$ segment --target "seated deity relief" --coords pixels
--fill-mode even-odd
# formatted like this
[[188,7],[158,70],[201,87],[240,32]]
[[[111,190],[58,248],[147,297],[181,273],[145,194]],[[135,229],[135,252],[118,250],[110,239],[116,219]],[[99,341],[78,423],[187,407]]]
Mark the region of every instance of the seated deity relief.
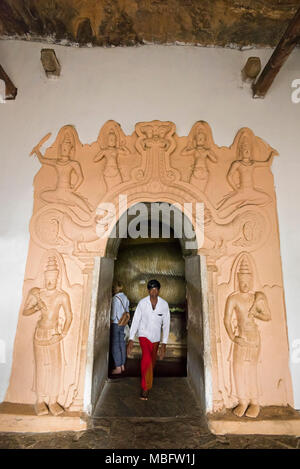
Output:
[[59,247],[63,249],[73,246],[74,250],[78,252],[86,249],[85,244],[99,240],[96,231],[97,222],[102,218],[96,214],[96,210],[89,203],[88,198],[78,193],[78,188],[82,185],[84,178],[81,163],[75,159],[75,154],[80,148],[80,144],[76,130],[71,125],[63,126],[58,133],[56,140],[51,148],[51,153],[57,155],[53,157],[44,157],[39,149],[48,139],[51,134],[47,134],[32,150],[31,155],[36,154],[41,164],[53,167],[56,173],[56,184],[54,189],[41,189],[38,193],[39,199],[46,204],[34,214],[31,226],[31,231],[37,243],[46,248]]
[[255,136],[250,129],[244,128],[239,131],[236,138],[236,160],[232,162],[227,175],[227,180],[233,191],[225,195],[218,203],[216,208],[221,218],[225,218],[231,215],[239,209],[248,206],[258,206],[263,207],[272,202],[272,197],[265,192],[255,187],[254,172],[256,168],[266,167],[270,167],[274,156],[279,154],[272,147],[266,160],[262,161],[254,159]]
[[[54,189],[48,190],[42,190],[39,194],[40,199],[45,203],[56,204],[61,204],[68,207],[73,211],[75,216],[84,221],[89,219],[93,210],[87,199],[77,192],[84,179],[81,164],[73,158],[75,151],[75,142],[78,137],[76,131],[70,126],[65,126],[59,132],[56,141],[57,151],[56,158],[47,158],[43,156],[40,150],[41,145],[45,143],[45,140],[49,138],[51,134],[47,134],[32,150],[31,155],[36,154],[41,164],[50,165],[56,170],[56,185]],[[73,175],[75,175],[76,181],[72,182]]]
[[[47,415],[49,412],[54,415],[58,415],[64,412],[64,409],[58,401],[59,395],[63,385],[64,360],[63,343],[63,339],[67,335],[72,322],[73,316],[69,294],[57,287],[59,272],[55,256],[49,258],[44,273],[44,288],[39,288],[35,287],[30,290],[27,296],[23,310],[23,315],[28,316],[39,312],[39,317],[36,327],[33,340],[35,367],[35,382],[36,402],[35,409],[37,415]],[[60,323],[60,312],[62,309],[65,316],[63,326]]]
[[[261,348],[261,337],[257,321],[271,321],[271,313],[266,296],[262,291],[253,291],[253,272],[251,268],[248,256],[245,254],[241,259],[237,267],[237,271],[238,289],[228,296],[226,303],[224,317],[224,323],[227,334],[232,343],[231,358],[231,363],[232,371],[235,387],[235,396],[238,400],[238,405],[233,409],[233,413],[239,417],[246,416],[251,418],[255,418],[259,415],[260,409],[259,394],[258,371],[258,364]],[[235,327],[234,324],[233,318],[235,318]]]

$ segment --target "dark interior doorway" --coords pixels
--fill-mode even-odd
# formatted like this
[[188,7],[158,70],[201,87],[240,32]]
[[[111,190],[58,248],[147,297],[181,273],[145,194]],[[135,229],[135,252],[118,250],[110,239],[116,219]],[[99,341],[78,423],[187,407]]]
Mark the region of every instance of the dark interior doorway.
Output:
[[[157,278],[161,284],[161,296],[169,302],[172,317],[171,330],[169,338],[168,353],[162,362],[157,361],[155,376],[166,378],[187,380],[204,410],[205,406],[205,375],[202,301],[201,268],[200,257],[197,253],[197,241],[187,242],[186,234],[180,236],[174,220],[177,211],[181,217],[188,219],[181,211],[176,209],[169,222],[162,224],[160,218],[155,219],[163,227],[172,229],[169,237],[162,236],[145,238],[131,237],[126,236],[126,231],[132,220],[131,215],[127,217],[127,222],[122,224],[123,214],[118,221],[117,227],[125,226],[124,232],[117,236],[111,236],[108,240],[105,256],[99,259],[99,269],[94,331],[93,364],[91,394],[91,410],[93,414],[105,385],[112,384],[107,381],[109,366],[110,314],[112,294],[113,279],[119,277],[122,282],[128,278],[125,290],[131,300],[132,314],[138,300],[148,295],[147,282],[150,278]],[[128,380],[136,380],[139,375],[139,357],[141,352],[138,345],[135,350],[135,355],[128,363]],[[154,219],[148,213],[142,220],[147,224]],[[143,262],[138,259],[142,252]]]
[[[163,360],[157,360],[153,376],[162,377],[182,377],[187,375],[187,306],[186,297],[185,264],[180,244],[172,229],[170,229],[170,238],[162,238],[162,231],[160,226],[160,236],[155,238],[124,238],[120,244],[114,268],[114,281],[121,281],[124,287],[124,292],[130,300],[130,313],[132,318],[134,314],[138,301],[148,295],[147,282],[155,277],[161,284],[160,296],[168,302],[171,316],[170,332],[166,355]],[[136,377],[140,375],[140,363],[141,351],[137,337],[133,349],[132,357],[127,358],[125,376]],[[114,366],[110,355],[109,371]]]

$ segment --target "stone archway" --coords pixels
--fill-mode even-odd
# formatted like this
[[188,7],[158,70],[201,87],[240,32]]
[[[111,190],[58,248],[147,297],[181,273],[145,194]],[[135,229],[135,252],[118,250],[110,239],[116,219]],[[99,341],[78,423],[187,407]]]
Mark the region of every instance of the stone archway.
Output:
[[[203,326],[207,328],[208,324],[205,308],[207,301],[207,290],[202,291],[201,272],[204,276],[204,270],[200,265],[200,257],[197,252],[197,245],[194,243],[194,249],[187,247],[192,242],[183,234],[181,238],[176,231],[174,220],[179,213],[178,208],[172,207],[168,204],[174,216],[169,226],[174,230],[174,235],[178,237],[185,263],[186,292],[188,313],[187,336],[187,373],[188,379],[205,412],[205,406],[209,401],[210,396],[205,394],[205,378],[210,381],[209,344],[208,337],[210,333],[207,329],[204,333]],[[99,259],[98,284],[95,294],[97,298],[95,309],[95,316],[92,320],[95,324],[95,329],[91,328],[88,342],[89,354],[94,359],[89,361],[89,366],[86,370],[86,389],[91,389],[90,394],[85,394],[85,410],[92,414],[96,407],[107,377],[109,345],[109,323],[112,283],[114,272],[114,263],[117,257],[121,238],[108,238],[105,256]],[[150,205],[165,206],[167,203],[156,203],[152,204],[147,203],[148,215],[140,216],[138,222],[148,221],[151,216]],[[119,219],[117,225],[121,225],[123,220]],[[123,213],[129,220],[133,218]],[[190,221],[185,221],[186,225],[190,225]],[[133,208],[140,204],[132,204]],[[205,355],[207,364],[203,362]],[[182,214],[182,220],[187,216]],[[201,262],[205,262],[204,257]]]
[[[194,368],[192,374],[196,382],[200,374],[205,376],[205,410],[211,413],[234,408],[242,398],[249,403],[255,393],[259,408],[265,406],[284,406],[293,404],[292,387],[288,363],[289,357],[274,184],[271,169],[272,159],[278,152],[247,128],[239,129],[230,148],[216,145],[209,125],[203,121],[196,121],[188,136],[178,137],[174,123],[157,121],[137,123],[131,136],[126,136],[117,122],[108,121],[100,130],[97,140],[91,144],[82,144],[74,127],[69,124],[61,128],[55,140],[43,154],[41,150],[51,134],[47,134],[33,149],[42,165],[34,180],[34,209],[30,224],[30,241],[24,283],[24,292],[15,339],[12,371],[5,401],[14,405],[25,404],[31,408],[40,399],[47,418],[36,408],[38,414],[32,422],[32,431],[39,431],[53,421],[53,429],[83,427],[76,412],[91,412],[93,351],[87,339],[106,326],[106,321],[95,323],[98,278],[102,265],[114,262],[105,255],[111,227],[111,207],[117,207],[117,218],[136,203],[161,201],[171,204],[187,205],[186,215],[196,229],[197,253],[190,267],[191,279],[196,271],[200,272],[201,282],[204,343],[208,344],[203,353],[204,371]],[[251,288],[245,296],[252,301],[251,316],[240,302],[240,278],[251,277]],[[240,384],[235,371],[251,360],[252,365],[249,383]],[[205,204],[204,229],[193,207],[200,202]],[[49,402],[54,400],[65,412],[50,416]],[[238,343],[239,332],[246,335],[247,351],[246,356]],[[15,430],[27,428],[22,416]],[[49,322],[47,327],[39,319],[42,312]],[[196,340],[193,347],[196,356],[200,348]],[[0,415],[0,429],[14,428],[5,422],[2,428]],[[47,283],[51,276],[55,285],[52,290]],[[247,330],[241,317],[247,315]]]

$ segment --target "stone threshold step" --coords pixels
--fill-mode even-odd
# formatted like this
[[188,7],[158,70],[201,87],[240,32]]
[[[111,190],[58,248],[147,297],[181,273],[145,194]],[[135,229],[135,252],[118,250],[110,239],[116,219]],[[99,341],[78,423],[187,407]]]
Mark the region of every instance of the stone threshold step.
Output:
[[37,416],[34,411],[34,406],[32,405],[17,404],[4,402],[0,404],[0,432],[14,433],[18,432],[39,433],[44,433],[66,431],[82,431],[87,429],[88,425],[83,416],[80,412],[65,412],[61,415],[57,416],[49,415]]
[[230,409],[225,412],[211,414],[207,414],[208,429],[214,434],[219,435],[231,434],[240,435],[275,435],[300,436],[300,412],[290,407],[269,406],[262,408],[259,416],[255,419],[244,417],[239,418],[234,415]]

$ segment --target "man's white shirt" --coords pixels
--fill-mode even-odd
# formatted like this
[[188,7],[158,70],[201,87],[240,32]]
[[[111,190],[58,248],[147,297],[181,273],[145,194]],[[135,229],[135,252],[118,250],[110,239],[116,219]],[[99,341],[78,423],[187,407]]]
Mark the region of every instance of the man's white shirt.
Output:
[[[134,340],[135,335],[138,334],[138,337],[145,337],[152,342],[158,342],[161,340],[165,345],[168,341],[170,326],[170,316],[169,305],[165,300],[158,296],[157,303],[155,309],[153,310],[150,298],[150,295],[140,300],[135,311],[130,330],[129,340]],[[162,337],[160,336],[162,331]]]

